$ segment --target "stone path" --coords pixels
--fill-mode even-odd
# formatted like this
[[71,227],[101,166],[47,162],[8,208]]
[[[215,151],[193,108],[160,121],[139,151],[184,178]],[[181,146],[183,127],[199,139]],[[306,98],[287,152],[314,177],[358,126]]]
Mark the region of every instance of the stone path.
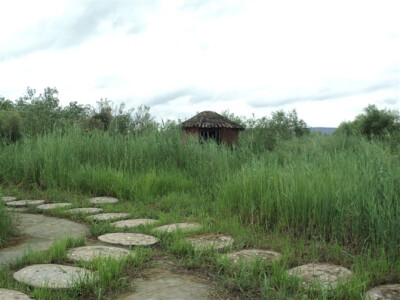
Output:
[[35,265],[28,266],[14,273],[14,278],[18,281],[35,287],[62,288],[70,288],[74,287],[78,285],[82,282],[86,282],[94,280],[93,272],[82,268],[63,265],[55,264],[39,264]]
[[[119,300],[142,299],[207,299],[211,297],[211,289],[208,281],[188,273],[176,272],[176,268],[172,262],[164,259],[157,262],[158,266],[151,269],[146,269],[141,273],[141,277],[134,280],[135,292],[124,295]],[[0,250],[0,265],[9,263],[17,258],[21,257],[27,249],[48,250],[55,240],[68,236],[75,238],[84,237],[89,233],[87,226],[64,219],[29,213],[14,213],[18,229],[24,234],[25,238],[21,244]],[[18,281],[37,287],[66,288],[72,287],[84,278],[92,280],[94,275],[88,270],[64,265],[45,264],[28,266],[14,273],[14,278]],[[326,287],[335,287],[339,281],[344,282],[352,276],[352,272],[344,267],[328,264],[307,264],[287,271],[289,275],[300,277],[303,283],[307,284],[316,280]],[[118,258],[123,258],[134,253],[129,250],[118,247],[99,245],[92,245],[67,250],[67,256],[70,261],[89,261],[96,258],[112,256]],[[115,232],[102,235],[98,237],[99,241],[122,246],[153,245],[159,241],[156,237],[139,233],[131,233]],[[256,260],[271,261],[278,260],[283,256],[279,253],[274,251],[262,249],[245,249],[221,255],[235,263],[251,263]],[[218,249],[231,247],[234,243],[233,238],[229,236],[210,234],[184,238],[197,250]],[[129,217],[129,213],[121,212],[96,214],[102,212],[102,208],[85,207],[65,210],[74,214],[94,214],[86,220],[103,221]],[[67,208],[73,204],[67,203],[59,203],[43,204],[44,200],[17,200],[12,197],[2,197],[9,207],[20,207],[39,204],[38,208],[44,210],[58,208]],[[374,288],[367,292],[366,297],[373,299],[400,299],[400,284],[392,284]],[[203,225],[196,223],[175,223],[157,227],[153,231],[169,233],[177,231],[187,232],[200,229]],[[144,225],[154,225],[157,220],[149,219],[130,219],[112,223],[116,229]],[[0,299],[31,299],[24,294],[0,288]],[[110,204],[119,202],[117,198],[109,197],[97,197],[89,199],[92,204]]]
[[177,299],[182,300],[192,300],[215,299],[213,291],[208,280],[193,275],[188,272],[179,272],[175,267],[173,262],[166,259],[158,259],[154,268],[147,269],[142,272],[141,277],[133,280],[135,291],[121,296],[118,300],[146,300],[150,299],[157,300],[173,300]]
[[75,238],[86,237],[88,230],[87,226],[68,220],[59,218],[36,214],[27,214],[23,213],[13,215],[17,224],[18,230],[27,238],[21,244],[3,249],[0,249],[0,265],[8,263],[11,261],[23,256],[24,252],[31,248],[37,250],[48,250],[55,240],[69,236]]
[[32,299],[25,294],[18,291],[13,290],[5,289],[0,288],[0,300],[29,300]]

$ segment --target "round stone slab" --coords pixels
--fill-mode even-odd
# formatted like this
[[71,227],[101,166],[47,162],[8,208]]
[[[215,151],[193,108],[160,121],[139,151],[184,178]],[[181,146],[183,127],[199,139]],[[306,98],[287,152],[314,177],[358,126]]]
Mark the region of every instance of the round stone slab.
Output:
[[106,258],[111,257],[117,259],[124,258],[133,252],[126,249],[108,246],[102,246],[96,245],[98,246],[85,246],[71,249],[67,251],[67,258],[72,261],[84,261],[88,262],[94,259],[99,258]]
[[70,203],[54,203],[50,204],[44,204],[37,206],[38,209],[43,210],[51,210],[53,209],[67,207],[73,205]]
[[400,299],[400,284],[390,284],[386,285],[383,285],[375,287],[366,292],[366,299],[377,300],[377,299],[382,300],[396,299]]
[[94,198],[90,198],[89,201],[94,204],[106,204],[117,203],[119,200],[117,198],[113,197],[92,197]]
[[118,228],[123,228],[127,227],[128,228],[133,228],[142,225],[151,224],[155,222],[157,222],[157,220],[151,219],[126,219],[128,220],[123,220],[112,223],[110,224]]
[[227,257],[229,259],[234,263],[238,263],[242,261],[246,263],[250,263],[256,260],[268,261],[272,261],[280,259],[282,257],[281,253],[273,251],[268,250],[256,249],[245,249],[239,251],[225,254],[223,257]]
[[232,237],[221,235],[216,235],[210,234],[208,235],[189,237],[185,239],[192,245],[195,250],[214,249],[220,249],[231,246],[232,245],[234,241]]
[[67,210],[65,211],[71,213],[76,214],[92,214],[102,212],[103,210],[102,208],[88,207],[84,208],[76,208]]
[[6,205],[15,207],[32,206],[37,206],[42,204],[46,201],[42,200],[17,200],[19,201],[15,201],[7,202]]
[[196,223],[177,223],[173,224],[169,224],[158,227],[153,230],[155,230],[159,232],[165,232],[169,233],[174,232],[179,230],[182,231],[191,231],[199,229],[202,227],[200,224]]
[[106,243],[119,245],[130,246],[139,246],[137,245],[147,246],[152,245],[158,242],[158,239],[152,236],[143,234],[135,233],[108,233],[110,234],[105,234],[98,237],[99,240]]
[[7,196],[3,196],[2,199],[4,202],[8,202],[17,200],[17,198],[15,197]]
[[81,268],[63,265],[53,264],[39,264],[26,267],[14,273],[14,277],[17,281],[36,287],[61,288],[70,288],[74,287],[83,281],[92,280],[93,278],[93,274],[91,271]]
[[25,294],[21,292],[13,290],[4,289],[0,288],[0,300],[30,300],[32,299]]
[[349,270],[341,266],[329,264],[318,264],[312,263],[293,268],[288,271],[289,275],[301,277],[303,284],[308,284],[314,281],[318,281],[320,283],[325,287],[332,286],[332,287],[336,286],[339,280],[345,280],[349,278],[353,273]]
[[102,213],[104,214],[100,214],[87,217],[87,219],[97,221],[101,221],[114,220],[121,219],[125,218],[129,216],[129,213]]

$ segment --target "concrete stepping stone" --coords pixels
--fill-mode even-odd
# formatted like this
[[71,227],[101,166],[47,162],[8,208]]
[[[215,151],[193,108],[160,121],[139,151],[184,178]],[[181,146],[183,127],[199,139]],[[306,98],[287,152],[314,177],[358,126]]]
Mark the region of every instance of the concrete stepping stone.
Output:
[[94,198],[90,198],[89,201],[94,204],[108,204],[117,203],[119,200],[117,198],[113,197],[92,197]]
[[340,280],[347,280],[354,273],[348,269],[341,266],[329,264],[322,264],[312,263],[310,264],[302,265],[291,269],[288,271],[289,275],[294,276],[300,277],[303,283],[304,284],[308,284],[314,281],[317,281],[325,287],[335,287]]
[[45,201],[43,200],[19,200],[15,201],[11,201],[6,203],[7,206],[17,207],[32,206],[37,206],[45,203]]
[[136,233],[109,233],[99,236],[98,239],[103,242],[116,245],[131,246],[149,246],[154,244],[158,242],[158,238],[148,235]]
[[102,214],[94,215],[87,217],[88,220],[99,221],[103,221],[114,220],[123,219],[129,216],[129,213],[104,213]]
[[6,289],[0,288],[0,300],[33,300],[25,294],[21,292],[13,290]]
[[187,241],[192,245],[195,250],[216,249],[220,249],[231,246],[232,245],[234,241],[232,237],[228,236],[220,235],[208,234],[210,235],[195,236],[186,238]]
[[256,260],[268,261],[272,261],[280,259],[282,257],[281,253],[269,250],[255,249],[245,249],[243,250],[242,250],[225,254],[221,257],[226,257],[234,263],[238,263],[241,261],[247,263],[251,263],[255,261]]
[[98,213],[103,211],[103,209],[101,208],[89,207],[85,207],[87,208],[79,208],[69,209],[65,211],[71,213],[76,214],[93,214]]
[[8,196],[3,196],[1,199],[5,202],[16,201],[17,199],[16,197]]
[[153,230],[160,232],[165,232],[169,233],[177,231],[193,231],[202,228],[202,225],[201,225],[197,223],[176,223],[174,224],[169,224],[157,227]]
[[375,300],[379,300],[400,299],[400,284],[390,284],[386,285],[383,285],[375,287],[367,291],[365,299]]
[[115,259],[119,259],[124,258],[133,253],[126,249],[108,246],[103,246],[97,245],[95,246],[86,246],[74,248],[67,251],[67,258],[72,261],[83,261],[88,262],[95,259],[100,258],[106,258],[111,257]]
[[50,210],[58,208],[62,208],[67,207],[73,205],[70,203],[52,203],[50,204],[44,204],[37,206],[37,209],[44,210]]
[[17,228],[26,239],[19,244],[14,246],[0,249],[0,266],[9,263],[18,258],[22,257],[26,251],[30,249],[35,250],[48,250],[55,241],[64,237],[80,238],[86,236],[88,232],[88,228],[84,225],[65,219],[47,216],[40,214],[15,214],[14,217],[15,223]]
[[82,282],[86,282],[94,279],[93,273],[86,269],[75,267],[63,265],[55,264],[39,264],[26,267],[14,273],[14,279],[20,282],[36,287],[45,287],[58,289],[59,288],[72,288],[76,286]]
[[151,219],[126,219],[128,220],[123,220],[111,223],[114,227],[121,228],[133,228],[138,226],[143,225],[151,224],[157,222],[157,220]]
[[169,273],[161,274],[149,277],[149,279],[139,278],[135,281],[135,292],[129,295],[119,298],[121,300],[146,300],[150,299],[155,300],[198,300],[209,299],[209,284],[191,276],[186,276]]

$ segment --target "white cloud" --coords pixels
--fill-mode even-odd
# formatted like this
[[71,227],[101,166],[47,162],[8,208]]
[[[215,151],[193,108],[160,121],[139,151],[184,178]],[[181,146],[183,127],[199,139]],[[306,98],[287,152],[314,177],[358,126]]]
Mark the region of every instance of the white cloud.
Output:
[[73,101],[94,104],[98,99],[107,97],[117,102],[126,101],[130,105],[151,104],[153,113],[163,118],[186,118],[203,109],[228,110],[240,115],[254,113],[260,117],[277,109],[297,109],[300,117],[313,126],[336,126],[345,119],[351,119],[370,103],[393,105],[399,102],[400,63],[399,59],[400,47],[399,26],[397,13],[400,9],[400,3],[387,1],[297,1],[146,1],[38,1],[26,1],[25,9],[19,9],[25,2],[21,0],[12,1],[0,0],[0,58],[0,95],[14,99],[22,95],[27,85],[40,90],[47,86],[58,87],[63,105]]

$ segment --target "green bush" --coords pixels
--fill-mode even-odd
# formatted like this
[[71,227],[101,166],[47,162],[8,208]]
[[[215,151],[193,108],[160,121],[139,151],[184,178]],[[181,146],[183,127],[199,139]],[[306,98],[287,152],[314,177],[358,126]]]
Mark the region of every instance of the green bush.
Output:
[[22,135],[22,121],[21,117],[19,113],[14,111],[0,111],[0,141],[6,144],[13,143],[21,139]]

